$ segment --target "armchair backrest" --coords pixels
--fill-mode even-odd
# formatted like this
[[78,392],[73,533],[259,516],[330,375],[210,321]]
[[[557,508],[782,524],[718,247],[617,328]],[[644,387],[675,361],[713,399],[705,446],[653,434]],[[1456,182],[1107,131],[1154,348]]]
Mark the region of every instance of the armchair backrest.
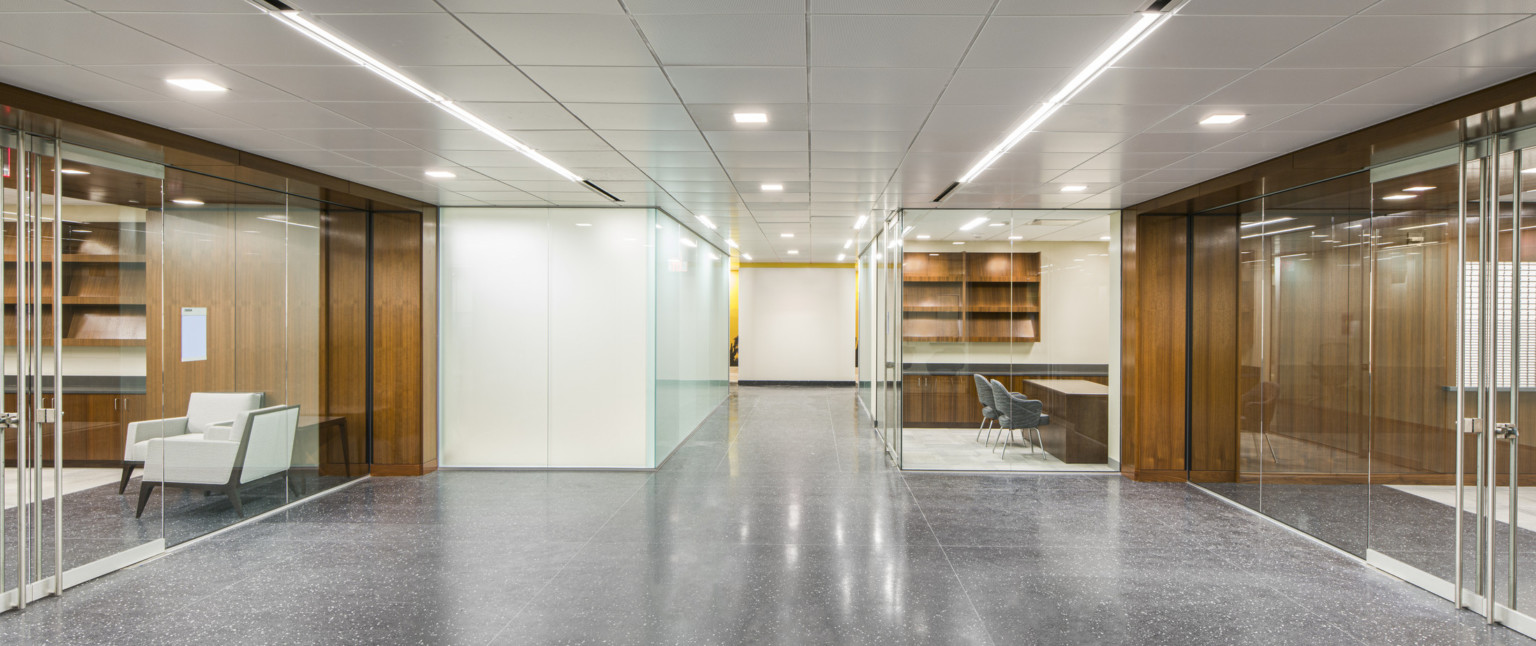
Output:
[[236,419],[238,413],[262,408],[264,393],[216,393],[194,392],[189,395],[187,413],[187,431],[194,433],[205,433],[211,425]]
[[1043,413],[1043,402],[1036,400],[1032,400],[1019,393],[1011,393],[1008,398],[1007,413],[1010,419],[1010,427],[1017,429],[1026,429],[1038,427]]
[[240,444],[236,457],[235,465],[241,469],[240,484],[291,469],[292,450],[299,414],[299,406],[273,406],[239,413],[235,420],[235,429],[241,429]]
[[1009,392],[1005,386],[1000,382],[994,379],[989,382],[992,393],[992,398],[993,408],[998,411],[999,416],[1005,416],[1009,414],[1005,404],[1008,400]]
[[983,406],[995,408],[992,390],[989,383],[985,377],[979,374],[973,374],[979,401]]

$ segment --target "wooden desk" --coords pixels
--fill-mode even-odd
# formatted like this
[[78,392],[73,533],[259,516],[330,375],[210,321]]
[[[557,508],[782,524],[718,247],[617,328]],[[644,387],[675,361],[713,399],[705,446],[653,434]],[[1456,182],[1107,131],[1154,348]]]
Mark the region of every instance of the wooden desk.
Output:
[[1051,380],[1027,380],[1023,381],[1022,393],[1027,397],[1043,402],[1044,412],[1050,416],[1050,423],[1040,429],[1043,446],[1048,453],[1067,463],[1087,463],[1102,464],[1107,462],[1108,410],[1109,388],[1105,385],[1084,380],[1069,379]]

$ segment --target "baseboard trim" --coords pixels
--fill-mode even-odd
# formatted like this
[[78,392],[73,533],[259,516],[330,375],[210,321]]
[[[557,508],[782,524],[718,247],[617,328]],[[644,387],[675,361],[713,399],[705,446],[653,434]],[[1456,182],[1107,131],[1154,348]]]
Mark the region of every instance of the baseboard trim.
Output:
[[856,381],[822,381],[800,380],[741,380],[736,383],[741,386],[782,386],[805,387],[856,387]]
[[434,460],[424,464],[406,465],[397,465],[375,464],[369,466],[369,475],[384,477],[417,476],[425,475],[438,469],[438,462]]

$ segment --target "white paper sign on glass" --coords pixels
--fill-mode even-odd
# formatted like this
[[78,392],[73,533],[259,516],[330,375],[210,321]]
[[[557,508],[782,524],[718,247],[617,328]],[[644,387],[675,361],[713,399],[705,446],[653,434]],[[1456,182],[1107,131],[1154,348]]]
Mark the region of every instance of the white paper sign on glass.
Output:
[[197,361],[207,360],[207,308],[197,307],[182,307],[181,312],[181,358],[182,362]]

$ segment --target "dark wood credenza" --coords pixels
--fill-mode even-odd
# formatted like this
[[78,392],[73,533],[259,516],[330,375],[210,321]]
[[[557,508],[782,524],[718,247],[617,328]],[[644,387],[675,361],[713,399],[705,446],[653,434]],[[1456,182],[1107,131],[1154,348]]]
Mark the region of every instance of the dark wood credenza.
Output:
[[1041,400],[1044,412],[1050,416],[1050,423],[1039,429],[1044,450],[1066,463],[1088,463],[1101,464],[1107,462],[1108,416],[1109,388],[1103,384],[1077,379],[1036,380],[1025,379],[1020,392],[1031,399]]

